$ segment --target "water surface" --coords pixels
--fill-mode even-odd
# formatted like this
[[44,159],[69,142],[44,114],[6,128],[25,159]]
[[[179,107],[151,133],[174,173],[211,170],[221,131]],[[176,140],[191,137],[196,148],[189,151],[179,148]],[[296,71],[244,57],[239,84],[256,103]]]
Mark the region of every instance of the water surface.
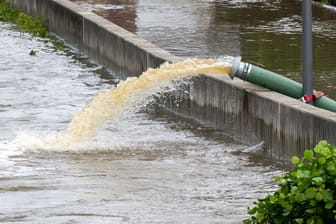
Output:
[[[277,1],[265,0],[175,0],[168,1],[162,0],[131,0],[127,1],[113,0],[73,0],[84,7],[112,21],[128,30],[161,47],[176,55],[183,57],[206,57],[215,58],[226,55],[236,56],[241,55],[244,61],[249,61],[264,66],[268,69],[279,73],[302,83],[301,72],[301,22],[301,1],[291,0],[281,0]],[[314,4],[313,9],[313,60],[314,88],[322,91],[330,97],[336,99],[336,47],[335,43],[336,37],[336,11]]]
[[[103,68],[86,62],[79,54],[57,52],[49,45],[28,35],[11,30],[9,25],[1,23],[0,28],[0,154],[0,223],[7,223],[191,223],[240,223],[247,216],[246,209],[258,198],[275,190],[273,177],[282,173],[281,169],[260,156],[243,152],[247,147],[227,137],[220,132],[162,114],[158,114],[147,110],[140,105],[123,113],[120,118],[109,122],[99,131],[97,137],[76,146],[59,148],[44,148],[41,142],[46,136],[65,131],[69,122],[74,114],[80,111],[95,94],[103,89],[114,88],[117,81],[116,74],[104,72]],[[28,55],[32,49],[36,51],[36,56]]]

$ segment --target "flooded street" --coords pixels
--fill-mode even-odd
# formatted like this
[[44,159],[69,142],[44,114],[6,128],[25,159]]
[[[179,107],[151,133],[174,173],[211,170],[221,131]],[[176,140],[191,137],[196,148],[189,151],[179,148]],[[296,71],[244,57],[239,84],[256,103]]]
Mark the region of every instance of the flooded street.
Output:
[[[227,0],[223,1],[217,0],[174,0],[170,1],[130,0],[126,1],[118,0],[71,0],[94,12],[176,55],[184,57],[206,57],[215,58],[225,55],[235,56],[240,55],[244,61],[254,62],[297,81],[302,82],[301,73],[301,1],[285,0],[274,1],[266,0]],[[313,9],[313,57],[314,89],[322,91],[331,98],[336,99],[336,65],[335,61],[336,55],[336,27],[332,24],[336,24],[336,10],[328,9],[314,4]]]
[[[9,25],[0,23],[0,122],[0,223],[100,223],[241,223],[247,216],[247,208],[258,198],[274,190],[274,177],[281,174],[281,168],[254,153],[245,153],[246,146],[229,138],[217,131],[177,118],[151,111],[147,101],[143,101],[138,106],[123,112],[119,118],[108,122],[98,133],[96,137],[76,146],[59,148],[44,148],[41,142],[45,138],[65,131],[73,115],[82,110],[89,100],[101,90],[113,88],[118,81],[116,73],[109,74],[101,67],[90,63],[84,58],[74,53],[55,52],[49,45],[28,35],[11,30]],[[37,52],[35,56],[29,55],[32,49]]]

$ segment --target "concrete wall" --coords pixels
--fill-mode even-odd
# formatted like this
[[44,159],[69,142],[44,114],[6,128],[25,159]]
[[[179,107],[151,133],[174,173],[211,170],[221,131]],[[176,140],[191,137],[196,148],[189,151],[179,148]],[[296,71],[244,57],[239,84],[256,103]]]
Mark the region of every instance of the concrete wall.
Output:
[[[304,149],[311,148],[321,139],[328,140],[331,144],[336,144],[336,113],[330,112],[304,104],[296,100],[240,80],[233,81],[228,78],[222,78],[206,75],[195,76],[189,86],[185,87],[187,91],[181,90],[175,91],[165,103],[165,109],[183,116],[194,119],[202,123],[222,130],[227,134],[247,144],[256,144],[264,140],[266,154],[275,159],[288,160],[292,154],[301,155]],[[7,0],[32,15],[38,16],[49,22],[50,30],[58,35],[92,59],[108,68],[112,68],[115,64],[128,69],[131,75],[138,75],[149,67],[156,67],[165,61],[178,61],[178,58],[104,19],[90,12],[85,11],[77,5],[67,0]],[[177,99],[180,104],[175,104]]]
[[223,130],[226,134],[247,144],[253,145],[263,141],[267,156],[279,160],[287,161],[293,155],[302,155],[304,150],[312,147],[321,140],[324,139],[335,145],[336,141],[336,113],[323,110],[303,103],[297,100],[252,84],[241,80],[236,80],[232,81],[230,78],[209,76],[210,75],[201,75],[193,78],[193,82],[183,90],[175,91],[174,95],[169,101],[165,100],[164,106],[175,113],[190,118],[194,119],[208,126]]
[[149,67],[156,67],[167,60],[172,61],[179,60],[175,56],[138,37],[122,28],[106,20],[91,12],[89,12],[68,0],[7,0],[28,14],[39,17],[43,20],[48,21],[49,26],[49,30],[57,35],[86,55],[100,64],[110,68],[116,65],[127,69],[131,75],[138,75]]

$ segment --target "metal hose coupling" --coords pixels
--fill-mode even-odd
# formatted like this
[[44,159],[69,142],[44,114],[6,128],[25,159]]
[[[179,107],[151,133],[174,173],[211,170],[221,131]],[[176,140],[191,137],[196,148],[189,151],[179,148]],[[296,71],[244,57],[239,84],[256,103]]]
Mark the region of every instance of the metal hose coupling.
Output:
[[248,75],[251,70],[251,64],[247,63],[241,61],[241,57],[235,57],[233,60],[231,70],[229,74],[232,80],[235,77],[237,77],[243,80],[247,80],[246,79]]

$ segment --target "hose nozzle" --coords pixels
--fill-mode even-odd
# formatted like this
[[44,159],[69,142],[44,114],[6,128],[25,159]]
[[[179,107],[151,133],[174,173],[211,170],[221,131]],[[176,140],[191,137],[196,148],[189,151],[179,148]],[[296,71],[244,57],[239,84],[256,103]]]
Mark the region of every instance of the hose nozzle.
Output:
[[240,57],[235,57],[233,60],[231,70],[229,74],[232,80],[235,77],[237,77],[241,79],[246,80],[246,78],[251,68],[251,65],[249,63],[241,62],[241,57],[239,56]]

